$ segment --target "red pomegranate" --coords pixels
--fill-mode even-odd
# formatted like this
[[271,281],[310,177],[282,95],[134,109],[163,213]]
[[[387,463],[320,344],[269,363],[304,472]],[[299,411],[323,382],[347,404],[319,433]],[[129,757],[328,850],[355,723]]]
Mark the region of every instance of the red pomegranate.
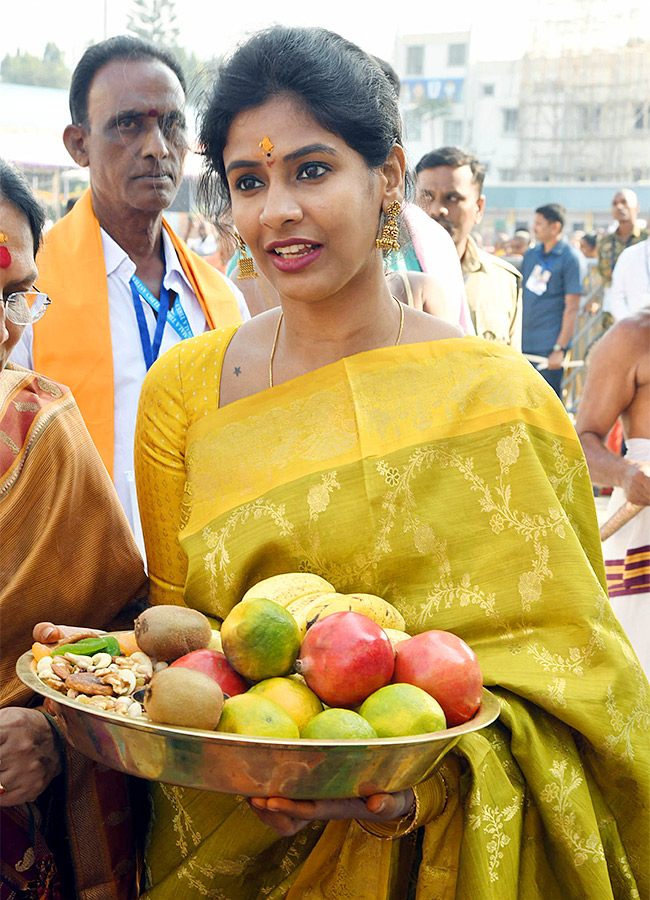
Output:
[[410,683],[427,691],[442,707],[449,727],[463,723],[472,717],[480,705],[482,690],[482,675],[476,654],[461,638],[449,632],[437,630],[429,630],[400,643],[395,648],[396,653],[393,682]]
[[302,643],[299,657],[295,665],[298,672],[303,675],[308,685],[325,704],[334,707],[352,708],[359,705],[372,693],[390,682],[394,666],[394,650],[387,635],[381,627],[367,616],[349,611],[334,613],[317,621],[308,631]]
[[170,667],[184,667],[205,673],[218,683],[225,695],[233,696],[247,692],[249,688],[249,684],[232,668],[225,655],[220,651],[205,648],[193,651],[175,660]]

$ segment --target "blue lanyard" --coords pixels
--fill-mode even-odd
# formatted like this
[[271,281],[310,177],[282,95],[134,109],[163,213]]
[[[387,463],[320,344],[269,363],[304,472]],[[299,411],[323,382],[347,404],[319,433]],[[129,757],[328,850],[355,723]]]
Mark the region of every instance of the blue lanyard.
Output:
[[[541,264],[542,271],[548,271],[553,275],[553,268],[552,263],[556,254],[553,253],[555,247],[547,254],[545,252],[543,243],[539,243],[540,250],[538,256],[540,266]],[[549,256],[548,260],[543,259],[547,255]]]
[[[158,314],[153,343],[151,342],[145,314],[141,301],[141,297],[149,302],[148,298],[142,293],[139,287],[134,281],[135,275],[130,279],[130,285],[139,331],[145,364],[148,371],[158,357],[169,309],[168,290],[164,286],[161,290],[161,302],[156,301]],[[144,286],[140,281],[140,285]]]
[[[170,311],[169,307],[169,290],[162,285],[161,290],[161,297],[159,302],[142,281],[134,274],[130,280],[130,285],[140,336],[147,371],[158,357],[166,321],[172,326],[182,340],[193,336],[193,332],[179,298],[177,296]],[[150,342],[149,332],[144,311],[142,307],[141,299],[145,301],[158,315],[153,343]]]

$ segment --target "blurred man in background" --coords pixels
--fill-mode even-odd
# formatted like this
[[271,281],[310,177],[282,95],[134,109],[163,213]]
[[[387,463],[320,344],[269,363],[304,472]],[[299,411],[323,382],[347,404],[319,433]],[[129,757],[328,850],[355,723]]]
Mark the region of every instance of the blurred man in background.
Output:
[[632,190],[624,189],[617,192],[612,201],[612,217],[618,223],[616,229],[602,238],[598,251],[598,267],[604,286],[604,293],[603,310],[611,312],[611,289],[613,278],[613,271],[622,252],[629,247],[647,238],[649,232],[640,228],[637,221],[639,212],[639,204],[637,196]]
[[472,320],[478,336],[503,343],[521,350],[521,274],[506,261],[482,250],[471,236],[471,231],[482,219],[485,201],[482,189],[486,169],[475,156],[455,147],[442,147],[425,155],[416,166],[416,202],[433,219],[445,228],[451,236],[460,260]]
[[560,204],[551,203],[536,209],[533,229],[537,244],[525,253],[522,263],[523,289],[523,313],[522,346],[524,354],[545,358],[546,362],[539,370],[561,399],[564,358],[572,340],[586,273],[586,265],[581,253],[569,244],[562,234],[567,213]]

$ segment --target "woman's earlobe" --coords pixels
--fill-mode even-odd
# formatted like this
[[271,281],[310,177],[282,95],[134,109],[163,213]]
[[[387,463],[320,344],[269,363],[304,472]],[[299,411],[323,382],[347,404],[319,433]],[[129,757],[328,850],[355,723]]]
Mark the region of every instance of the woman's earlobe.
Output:
[[405,192],[406,162],[405,152],[400,145],[394,145],[382,167],[384,176],[386,180],[386,196],[389,202],[397,201],[403,204]]

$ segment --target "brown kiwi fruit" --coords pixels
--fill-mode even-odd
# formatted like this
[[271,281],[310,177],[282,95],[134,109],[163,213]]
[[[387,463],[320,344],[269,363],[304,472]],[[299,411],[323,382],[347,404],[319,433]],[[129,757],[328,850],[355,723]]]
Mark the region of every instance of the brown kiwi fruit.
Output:
[[162,605],[148,608],[135,620],[134,628],[136,642],[141,651],[159,661],[171,662],[192,651],[208,647],[212,637],[210,621],[199,611],[186,607],[171,605]]
[[158,723],[209,730],[214,730],[219,722],[224,702],[223,692],[218,683],[205,673],[190,669],[168,667],[155,673],[145,692],[144,707],[151,720]]

